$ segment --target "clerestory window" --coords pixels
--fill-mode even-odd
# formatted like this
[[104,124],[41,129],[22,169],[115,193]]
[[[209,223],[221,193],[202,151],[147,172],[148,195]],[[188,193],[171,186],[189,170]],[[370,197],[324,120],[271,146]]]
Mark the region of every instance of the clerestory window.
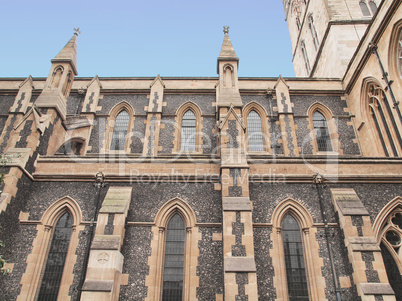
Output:
[[313,115],[313,119],[314,131],[316,139],[318,150],[319,151],[331,151],[333,150],[330,136],[326,119],[322,113],[318,111],[315,111]]
[[111,143],[110,149],[113,150],[123,150],[125,149],[126,139],[128,129],[129,121],[130,120],[128,112],[126,110],[122,110],[117,116],[115,121]]
[[181,126],[181,150],[184,151],[195,151],[196,147],[196,117],[193,111],[191,110],[187,110],[183,116]]
[[259,114],[254,110],[253,110],[248,114],[247,119],[248,143],[249,151],[264,151],[263,135],[262,130],[261,118]]

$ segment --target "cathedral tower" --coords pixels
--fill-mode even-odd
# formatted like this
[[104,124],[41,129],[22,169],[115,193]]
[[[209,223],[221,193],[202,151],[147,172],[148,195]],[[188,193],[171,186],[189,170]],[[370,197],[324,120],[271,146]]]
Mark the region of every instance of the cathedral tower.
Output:
[[352,57],[370,22],[382,0],[318,0],[314,1],[306,0],[283,0],[286,19],[289,29],[292,46],[293,62],[296,77],[313,77],[336,78],[343,77],[350,60]]

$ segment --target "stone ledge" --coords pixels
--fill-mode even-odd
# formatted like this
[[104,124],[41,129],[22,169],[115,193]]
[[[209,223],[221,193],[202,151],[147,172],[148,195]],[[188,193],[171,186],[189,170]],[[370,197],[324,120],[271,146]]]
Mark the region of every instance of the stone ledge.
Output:
[[223,197],[223,201],[222,205],[223,207],[223,211],[250,211],[252,210],[251,206],[250,199],[249,197]]
[[232,257],[228,258],[224,258],[224,266],[225,272],[256,272],[256,267],[255,263],[254,258],[246,257]]
[[93,250],[119,250],[120,246],[121,236],[119,235],[96,235],[92,243],[91,248]]
[[394,295],[394,292],[389,283],[361,283],[360,285],[362,292],[366,295]]
[[340,188],[331,188],[332,199],[336,206],[343,215],[346,216],[358,215],[359,216],[368,216],[369,213],[356,193],[354,189]]
[[114,282],[113,280],[85,280],[83,287],[82,286],[82,291],[96,291],[107,292],[111,292],[113,288]]
[[105,199],[99,212],[102,213],[116,213],[125,214],[131,200],[132,187],[110,187],[106,195]]

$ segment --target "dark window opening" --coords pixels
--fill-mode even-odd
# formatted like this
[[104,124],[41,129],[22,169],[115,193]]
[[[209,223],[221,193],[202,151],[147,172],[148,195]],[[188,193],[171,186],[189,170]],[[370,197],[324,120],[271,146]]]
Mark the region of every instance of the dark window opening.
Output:
[[371,16],[371,14],[366,3],[362,1],[361,0],[359,4],[363,15],[363,16],[368,17],[366,16]]
[[67,211],[59,219],[55,227],[52,240],[40,289],[38,300],[43,301],[57,301],[58,294],[60,287],[64,267],[72,231],[72,227],[73,221],[71,216]]
[[319,111],[315,111],[313,115],[313,122],[316,139],[318,148],[318,151],[332,151],[332,148],[331,141],[328,129],[327,122],[323,114],[322,115]]
[[175,214],[168,223],[166,237],[165,258],[164,263],[163,286],[163,292],[162,301],[182,301],[183,292],[184,259],[185,243],[185,225],[183,219],[177,214]]
[[300,301],[309,300],[307,280],[304,261],[303,248],[300,228],[297,221],[289,214],[285,216],[285,217],[282,223],[282,232],[284,248],[286,272],[287,278],[289,301]]

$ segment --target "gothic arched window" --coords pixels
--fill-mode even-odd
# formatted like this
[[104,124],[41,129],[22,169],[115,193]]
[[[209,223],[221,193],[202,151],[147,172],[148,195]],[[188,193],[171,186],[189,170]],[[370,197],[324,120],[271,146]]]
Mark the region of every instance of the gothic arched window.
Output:
[[380,233],[381,236],[380,241],[380,245],[384,263],[390,284],[395,292],[395,296],[399,301],[402,296],[402,278],[400,270],[402,270],[402,207],[398,206],[390,213],[383,223],[383,227]]
[[374,83],[370,83],[367,87],[367,93],[369,109],[369,112],[376,129],[377,135],[381,143],[384,153],[386,157],[393,156],[397,157],[402,150],[402,139],[394,118],[391,107],[382,88],[378,85]]
[[331,151],[333,150],[331,142],[331,140],[326,119],[322,113],[318,111],[315,111],[313,115],[313,119],[314,131],[316,139],[318,150],[319,151]]
[[399,74],[402,78],[402,29],[400,29],[399,32],[398,38],[397,53],[396,51],[397,55],[396,59],[397,61],[397,66],[399,73]]
[[191,110],[187,110],[184,114],[182,118],[181,127],[181,150],[184,151],[195,151],[196,147],[196,117],[193,111]]
[[184,267],[185,245],[185,225],[183,220],[177,212],[170,220],[167,226],[164,264],[163,283],[163,290],[162,299],[163,301],[178,300],[182,300],[183,292]]
[[371,16],[371,14],[366,3],[367,2],[361,1],[359,3],[363,16],[364,16],[366,17]]
[[310,14],[308,18],[309,22],[309,27],[312,37],[314,45],[316,50],[318,50],[319,44],[318,36],[314,24],[313,16]]
[[50,247],[39,293],[38,300],[56,301],[57,300],[64,268],[66,258],[71,236],[73,221],[71,214],[69,212],[65,212],[59,219],[55,227]]
[[263,135],[262,131],[261,118],[259,114],[254,110],[253,110],[248,114],[247,119],[248,143],[249,149],[251,151],[264,151]]
[[300,227],[293,215],[287,214],[282,221],[282,236],[284,251],[285,261],[289,300],[292,301],[296,301],[309,300],[308,287],[303,250],[303,246]]
[[116,117],[114,126],[110,149],[113,150],[124,150],[125,148],[127,132],[130,118],[128,113],[126,110],[122,110]]

